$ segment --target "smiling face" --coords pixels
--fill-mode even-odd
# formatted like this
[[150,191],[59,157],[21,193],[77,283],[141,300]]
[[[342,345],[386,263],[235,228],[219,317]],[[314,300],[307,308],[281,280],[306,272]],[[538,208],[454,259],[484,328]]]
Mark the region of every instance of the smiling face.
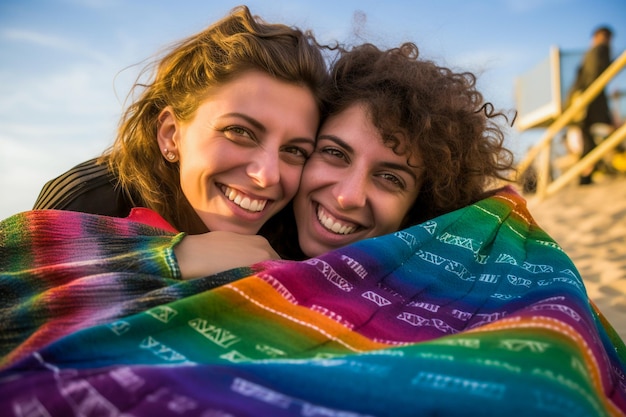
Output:
[[383,143],[381,134],[372,123],[364,106],[354,105],[336,115],[329,117],[320,129],[315,150],[305,166],[299,191],[294,201],[294,209],[301,249],[308,256],[315,256],[360,240],[397,231],[418,195],[421,182],[421,171],[418,155],[413,155],[409,162],[406,155],[399,155]]
[[296,194],[305,160],[314,148],[319,113],[314,96],[308,88],[279,81],[262,72],[251,71],[212,91],[207,100],[203,101],[190,121],[182,122],[177,119],[170,108],[166,108],[159,117],[158,139],[160,147],[176,155],[172,160],[179,162],[181,186],[186,198],[210,231],[227,231],[254,235],[266,221],[286,205]]

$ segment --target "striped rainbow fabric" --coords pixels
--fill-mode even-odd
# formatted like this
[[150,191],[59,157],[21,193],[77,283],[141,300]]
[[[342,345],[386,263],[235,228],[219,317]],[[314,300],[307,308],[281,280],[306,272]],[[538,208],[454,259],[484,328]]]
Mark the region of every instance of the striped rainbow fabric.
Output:
[[146,210],[138,221],[66,212],[26,212],[2,221],[0,338],[3,369],[0,374],[0,409],[8,416],[253,416],[623,416],[626,411],[625,345],[587,297],[583,281],[570,259],[531,218],[521,197],[508,188],[489,199],[397,233],[363,241],[304,262],[274,261],[187,282],[179,281],[172,247],[182,238]]

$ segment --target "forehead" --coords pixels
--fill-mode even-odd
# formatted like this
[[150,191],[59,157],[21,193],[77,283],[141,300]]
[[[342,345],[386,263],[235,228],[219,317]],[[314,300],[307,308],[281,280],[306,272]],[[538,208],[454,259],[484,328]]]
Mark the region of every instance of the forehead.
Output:
[[373,124],[365,105],[354,104],[338,113],[331,115],[325,120],[320,129],[320,133],[329,133],[340,136],[338,133],[343,133],[346,137],[341,139],[349,139],[352,141],[368,142],[373,143],[377,137],[380,141],[382,138],[379,131]]
[[251,70],[240,74],[227,82],[209,89],[198,106],[197,112],[192,117],[196,116],[201,113],[205,121],[221,117],[227,114],[244,114],[254,119],[268,129],[274,127],[283,129],[292,128],[309,137],[313,137],[318,128],[320,115],[318,104],[313,92],[306,86],[291,83],[278,79],[260,71]]
[[380,129],[373,123],[369,110],[366,105],[360,104],[354,104],[344,110],[328,117],[322,125],[320,129],[320,139],[327,135],[334,136],[339,138],[357,152],[363,151],[369,148],[375,149],[379,152],[392,154],[401,159],[408,162],[410,166],[416,166],[421,165],[421,160],[420,153],[416,146],[410,143],[408,136],[399,131],[394,133],[392,138],[384,138]]

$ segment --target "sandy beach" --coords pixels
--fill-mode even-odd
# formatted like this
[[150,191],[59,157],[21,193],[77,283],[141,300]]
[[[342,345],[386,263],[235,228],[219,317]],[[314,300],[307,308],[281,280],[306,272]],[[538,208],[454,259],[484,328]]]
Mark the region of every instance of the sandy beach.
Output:
[[530,210],[537,223],[554,238],[575,263],[585,282],[589,296],[597,305],[622,338],[626,342],[626,176],[622,175],[614,177],[607,177],[595,184],[588,186],[570,185],[555,195],[540,201],[533,200],[533,195],[526,195]]

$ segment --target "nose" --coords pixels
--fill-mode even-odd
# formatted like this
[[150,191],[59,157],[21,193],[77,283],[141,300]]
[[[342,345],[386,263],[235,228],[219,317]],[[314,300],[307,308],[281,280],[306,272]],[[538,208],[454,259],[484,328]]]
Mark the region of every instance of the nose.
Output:
[[367,199],[366,195],[367,179],[366,175],[353,172],[338,180],[334,188],[334,195],[340,207],[347,210],[365,206]]
[[262,188],[266,188],[279,183],[281,174],[280,175],[279,153],[275,150],[266,150],[264,149],[260,152],[256,153],[248,165],[246,172],[249,177],[253,180],[255,184]]

